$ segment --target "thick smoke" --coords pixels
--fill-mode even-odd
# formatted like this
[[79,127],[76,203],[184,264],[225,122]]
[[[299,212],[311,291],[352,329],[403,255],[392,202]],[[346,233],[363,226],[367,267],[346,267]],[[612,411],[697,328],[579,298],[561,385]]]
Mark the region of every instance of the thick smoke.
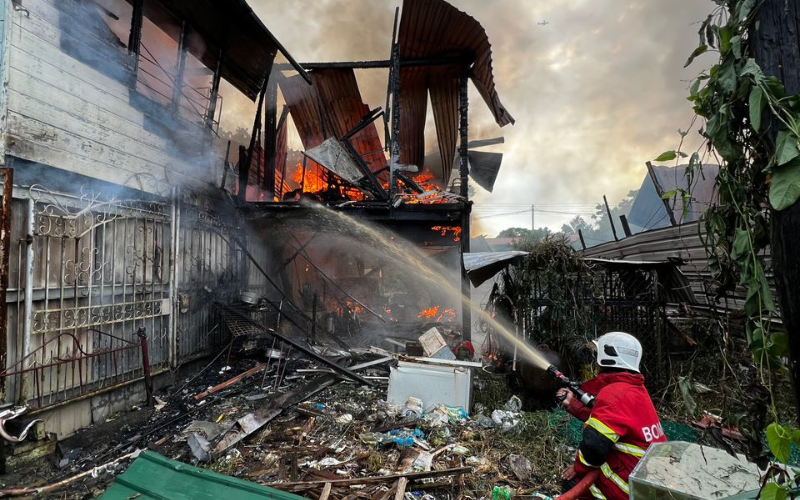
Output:
[[[713,7],[713,2],[629,0],[594,2],[584,0],[492,0],[451,0],[452,4],[476,18],[486,29],[493,47],[496,82],[501,98],[518,123],[501,131],[492,122],[489,111],[473,89],[471,96],[472,131],[487,136],[506,135],[505,161],[492,196],[479,190],[477,203],[594,203],[607,194],[610,200],[617,200],[639,185],[646,172],[643,162],[678,144],[677,128],[687,128],[693,112],[684,98],[691,79],[712,57],[706,56],[687,69],[682,69],[687,56],[697,45],[696,25]],[[299,61],[387,59],[394,9],[401,1],[349,0],[299,1],[290,5],[272,0],[250,0],[255,11]],[[370,105],[383,105],[387,75],[375,70],[361,80],[363,95]],[[557,214],[541,221],[558,229],[562,221]],[[691,134],[692,144],[697,145],[696,134]],[[530,216],[521,215],[519,225]]]

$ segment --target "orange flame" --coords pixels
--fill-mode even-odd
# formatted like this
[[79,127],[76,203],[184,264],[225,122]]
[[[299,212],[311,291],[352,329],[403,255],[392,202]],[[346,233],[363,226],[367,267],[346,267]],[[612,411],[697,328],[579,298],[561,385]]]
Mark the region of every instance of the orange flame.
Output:
[[296,184],[303,186],[303,192],[314,193],[322,190],[327,187],[327,182],[323,175],[323,169],[309,165],[305,170],[305,182],[303,182],[303,165],[298,163],[295,168],[295,170],[291,177]]
[[420,312],[417,317],[420,318],[430,318],[428,319],[436,318],[434,322],[442,322],[442,320],[446,320],[447,322],[451,322],[455,318],[456,314],[454,310],[450,309],[447,309],[439,313],[440,306],[434,306]]
[[462,226],[433,226],[431,229],[434,231],[440,232],[441,236],[445,237],[449,231],[453,233],[453,238],[456,243],[461,241]]
[[439,311],[439,306],[434,306],[432,307],[424,310],[419,313],[417,317],[420,318],[432,318],[437,316]]

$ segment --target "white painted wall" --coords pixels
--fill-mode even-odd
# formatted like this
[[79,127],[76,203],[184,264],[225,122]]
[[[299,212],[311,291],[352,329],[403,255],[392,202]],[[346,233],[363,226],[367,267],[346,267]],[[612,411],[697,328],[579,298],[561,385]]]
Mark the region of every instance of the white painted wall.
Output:
[[[67,36],[68,42],[91,51],[100,40],[89,35],[78,39],[58,28],[64,14],[54,6],[61,0],[24,0],[23,9],[10,7],[11,0],[0,0],[0,17],[0,26],[6,29],[8,46],[0,47],[4,69],[3,77],[8,79],[5,106],[0,95],[1,116],[7,119],[0,122],[0,132],[5,132],[5,154],[114,183],[161,194],[165,185],[180,185],[195,189],[215,183],[222,170],[222,161],[212,152],[206,131],[198,127],[192,128],[179,139],[172,139],[146,123],[164,123],[167,133],[176,127],[164,121],[162,114],[139,108],[131,98],[135,92],[126,84],[108,76],[64,52],[62,43]],[[136,177],[154,176],[161,182],[159,188]],[[195,155],[178,153],[179,146]]]

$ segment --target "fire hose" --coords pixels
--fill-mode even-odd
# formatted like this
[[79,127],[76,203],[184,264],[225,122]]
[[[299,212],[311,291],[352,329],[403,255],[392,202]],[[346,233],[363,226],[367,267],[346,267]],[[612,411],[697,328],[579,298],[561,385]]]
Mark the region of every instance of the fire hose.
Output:
[[576,500],[585,496],[591,486],[595,481],[599,475],[600,471],[599,469],[591,471],[581,478],[581,480],[574,486],[570,490],[559,496],[554,498],[554,500]]
[[[560,387],[566,388],[573,393],[578,400],[587,407],[592,408],[595,402],[595,396],[592,395],[582,390],[579,383],[571,380],[558,370],[554,365],[550,365],[547,370],[556,380]],[[558,402],[563,402],[566,396],[556,398],[560,401]]]
[[[550,365],[547,370],[556,380],[559,386],[567,389],[574,394],[577,399],[587,407],[592,408],[595,402],[596,397],[582,390],[579,383],[570,379],[558,370],[554,365]],[[581,478],[579,482],[568,491],[553,500],[575,500],[586,495],[589,489],[598,477],[600,469],[591,471]],[[566,395],[557,398],[561,403],[566,399]]]

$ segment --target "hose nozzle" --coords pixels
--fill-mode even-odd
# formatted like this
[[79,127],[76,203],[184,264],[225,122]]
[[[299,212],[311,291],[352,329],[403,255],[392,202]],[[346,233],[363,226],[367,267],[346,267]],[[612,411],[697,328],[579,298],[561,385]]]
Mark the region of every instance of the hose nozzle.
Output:
[[[551,374],[556,380],[560,386],[569,389],[581,403],[590,408],[594,406],[595,396],[589,394],[581,389],[579,384],[571,380],[558,370],[557,366],[551,365],[547,368],[547,372]],[[561,402],[566,399],[566,395],[557,399]]]

